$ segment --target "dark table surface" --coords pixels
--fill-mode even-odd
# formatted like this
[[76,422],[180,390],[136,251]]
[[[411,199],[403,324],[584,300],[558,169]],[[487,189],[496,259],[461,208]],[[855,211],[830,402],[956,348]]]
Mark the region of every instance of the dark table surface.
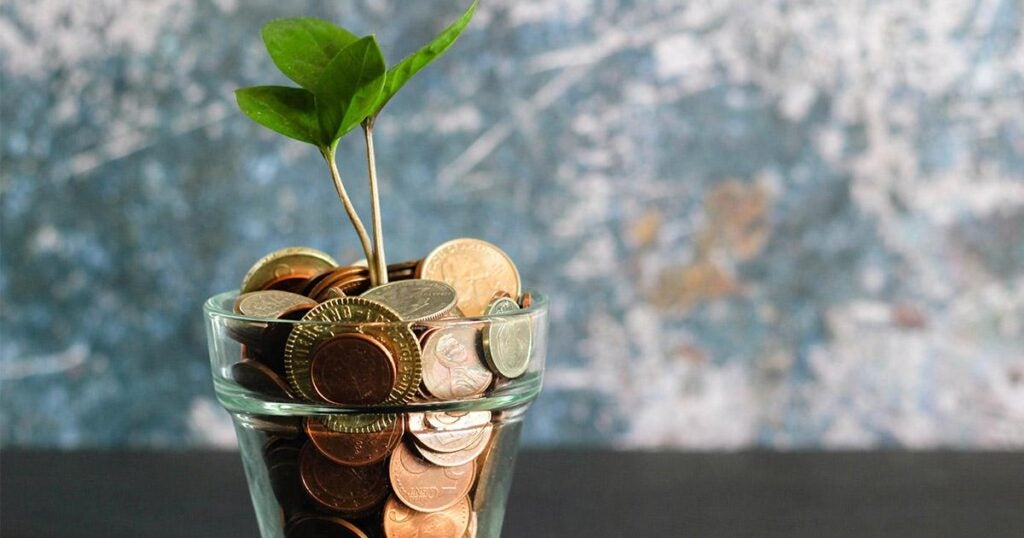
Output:
[[[803,536],[814,537],[917,536],[1024,537],[1024,453],[747,453],[725,454],[664,453],[619,453],[603,451],[526,451],[520,455],[504,531],[505,537],[672,537]],[[245,537],[258,535],[239,458],[231,452],[54,452],[7,450],[0,452],[0,537]]]

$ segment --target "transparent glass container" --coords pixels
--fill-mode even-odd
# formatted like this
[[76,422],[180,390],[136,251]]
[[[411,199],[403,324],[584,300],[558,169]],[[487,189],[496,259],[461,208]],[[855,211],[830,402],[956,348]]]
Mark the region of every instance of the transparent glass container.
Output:
[[[233,418],[251,496],[262,538],[299,537],[499,537],[501,530],[524,413],[541,389],[546,352],[548,303],[544,296],[533,292],[530,306],[508,314],[395,323],[349,323],[244,317],[233,312],[237,291],[212,296],[204,306],[213,379],[217,397]],[[405,392],[394,404],[397,387],[383,403],[372,405],[338,405],[318,396],[332,388],[316,385],[316,374],[295,364],[297,339],[293,334],[398,335],[410,342],[393,372],[381,372]],[[521,361],[509,371],[507,341],[511,334]]]

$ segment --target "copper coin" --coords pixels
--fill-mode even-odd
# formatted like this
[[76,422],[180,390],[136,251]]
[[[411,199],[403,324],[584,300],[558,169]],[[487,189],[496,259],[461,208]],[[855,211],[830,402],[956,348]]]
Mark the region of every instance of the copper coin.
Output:
[[291,392],[286,382],[268,367],[256,361],[246,359],[232,365],[231,370],[232,379],[242,387],[263,396],[280,399],[292,399]]
[[264,458],[272,491],[277,502],[288,516],[304,507],[307,498],[299,476],[298,463],[300,449],[293,440],[274,437],[264,446]]
[[304,488],[315,501],[327,509],[350,515],[364,513],[379,505],[388,494],[388,468],[386,464],[379,464],[355,467],[340,465],[323,456],[311,443],[307,442],[301,451],[299,458],[299,471]]
[[493,382],[493,374],[484,363],[480,329],[472,325],[454,325],[429,333],[424,340],[422,348],[422,373],[424,386],[434,396],[443,400],[457,399],[482,394]]
[[464,536],[472,525],[473,514],[468,497],[460,498],[453,506],[439,512],[427,513],[418,512],[405,505],[395,496],[391,496],[385,505],[384,512],[384,530],[386,538],[459,538]]
[[460,450],[452,452],[444,452],[434,451],[426,447],[421,443],[416,443],[415,446],[422,457],[432,463],[445,467],[452,467],[461,465],[474,460],[482,453],[487,446],[492,434],[493,428],[492,424],[487,424],[474,433],[474,436],[469,445]]
[[292,275],[276,279],[263,285],[260,289],[264,291],[276,291],[289,292],[298,294],[303,289],[310,278],[310,274],[301,274],[297,275]]
[[309,247],[290,247],[275,251],[263,257],[254,264],[243,278],[241,289],[242,293],[266,289],[268,285],[276,285],[288,280],[308,279],[329,268],[336,266],[337,262],[326,253]]
[[407,419],[409,432],[417,443],[434,452],[455,452],[467,449],[477,441],[483,433],[484,426],[488,425],[491,415],[489,411],[470,413],[462,416],[455,424],[442,429],[428,422],[426,416],[437,413],[409,413]]
[[520,304],[521,308],[526,309],[530,308],[532,305],[532,294],[528,291],[522,294],[522,296],[520,300]]
[[369,283],[369,272],[367,268],[350,266],[344,267],[336,268],[323,278],[309,291],[308,296],[319,301],[324,292],[331,287],[337,287],[343,291],[347,288],[353,289],[357,289],[364,284],[368,287]]
[[389,467],[390,479],[396,495],[406,505],[420,512],[438,512],[454,506],[471,490],[475,476],[475,461],[470,461],[461,465],[450,467],[442,467],[429,462],[411,450],[405,443],[399,445],[392,454]]
[[383,402],[389,395],[394,385],[397,373],[395,364],[388,349],[374,338],[360,333],[347,333],[335,336],[319,344],[310,355],[310,379],[314,389],[320,397],[329,402],[341,405],[369,405]]
[[305,429],[313,445],[324,455],[330,459],[342,465],[359,466],[377,463],[384,460],[393,450],[400,441],[404,432],[404,421],[398,420],[394,421],[390,428],[380,432],[355,433],[341,432],[336,432],[328,428],[318,419],[314,417],[308,417],[305,422]]
[[331,268],[323,271],[308,279],[301,290],[296,293],[309,297],[310,297],[310,293],[319,283],[333,272],[335,268]]
[[306,514],[295,518],[288,523],[285,528],[285,537],[290,538],[368,538],[367,534],[352,523],[339,517],[313,514]]
[[436,280],[448,283],[458,292],[458,308],[468,316],[474,317],[483,315],[488,304],[495,293],[502,292],[518,297],[521,287],[519,274],[514,264],[507,254],[493,244],[476,239],[463,238],[449,241],[435,248],[423,261],[419,268],[418,276],[425,279]]

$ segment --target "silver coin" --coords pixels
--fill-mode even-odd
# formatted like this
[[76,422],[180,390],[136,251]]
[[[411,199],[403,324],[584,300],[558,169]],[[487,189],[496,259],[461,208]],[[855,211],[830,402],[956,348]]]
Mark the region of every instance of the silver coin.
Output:
[[446,315],[455,307],[457,298],[455,289],[443,282],[421,279],[412,279],[393,282],[376,287],[365,292],[360,296],[385,304],[397,312],[404,321],[422,321],[433,320]]
[[506,378],[516,378],[525,373],[528,367],[532,349],[532,330],[530,318],[526,315],[501,317],[505,314],[513,314],[521,310],[515,300],[505,297],[499,297],[491,302],[486,309],[486,316],[498,316],[489,320],[489,325],[483,330],[483,348],[486,361],[493,371]]

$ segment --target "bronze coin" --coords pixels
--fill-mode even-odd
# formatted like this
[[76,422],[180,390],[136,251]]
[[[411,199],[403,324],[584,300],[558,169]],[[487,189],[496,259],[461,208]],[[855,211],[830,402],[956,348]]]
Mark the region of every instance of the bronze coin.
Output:
[[386,464],[379,464],[355,467],[340,465],[322,455],[311,442],[307,442],[301,451],[299,458],[299,468],[302,484],[313,500],[330,510],[350,515],[364,513],[379,505],[388,494],[388,468]]
[[363,281],[369,284],[369,270],[364,267],[349,266],[345,267],[340,267],[333,270],[321,279],[319,279],[316,285],[312,287],[307,295],[311,298],[316,299],[324,293],[328,288],[335,287],[351,286]]
[[353,433],[345,432],[336,432],[328,428],[318,419],[314,417],[307,417],[305,423],[305,428],[310,440],[320,453],[339,464],[353,466],[361,466],[377,463],[384,460],[401,440],[404,430],[404,421],[398,420],[394,421],[390,427],[380,432]]
[[481,394],[491,385],[494,375],[484,363],[480,329],[472,325],[455,325],[428,333],[422,341],[422,381],[427,390],[434,396],[443,400],[449,400],[463,398]]
[[297,293],[311,298],[311,292],[321,281],[329,276],[337,268],[332,268],[323,271],[308,279],[301,290]]
[[295,275],[283,277],[264,284],[260,289],[262,291],[278,291],[296,293],[296,294],[304,288],[310,277],[309,273],[301,275]]
[[396,496],[391,496],[385,505],[384,512],[384,530],[386,538],[461,538],[467,533],[473,522],[473,514],[468,497],[464,497],[460,499],[452,506],[442,511],[430,513],[424,513],[416,511],[402,503]]
[[368,538],[367,534],[352,523],[339,517],[313,514],[306,514],[293,518],[285,527],[285,538]]
[[383,402],[389,395],[394,385],[397,373],[395,364],[388,349],[374,338],[360,333],[347,333],[335,336],[318,345],[310,355],[310,379],[314,389],[320,397],[329,402],[341,405],[369,405]]
[[289,515],[304,508],[307,497],[301,482],[298,469],[299,449],[295,442],[287,439],[274,437],[266,445],[264,449],[264,457],[272,491],[279,506]]
[[268,367],[256,361],[245,359],[231,366],[231,375],[235,382],[246,389],[264,396],[281,399],[292,399],[291,392],[287,383]]
[[450,467],[438,466],[422,458],[403,443],[398,445],[392,454],[389,466],[389,473],[395,493],[402,502],[417,511],[424,512],[438,512],[454,506],[471,490],[475,475],[475,461],[470,461],[461,465]]

